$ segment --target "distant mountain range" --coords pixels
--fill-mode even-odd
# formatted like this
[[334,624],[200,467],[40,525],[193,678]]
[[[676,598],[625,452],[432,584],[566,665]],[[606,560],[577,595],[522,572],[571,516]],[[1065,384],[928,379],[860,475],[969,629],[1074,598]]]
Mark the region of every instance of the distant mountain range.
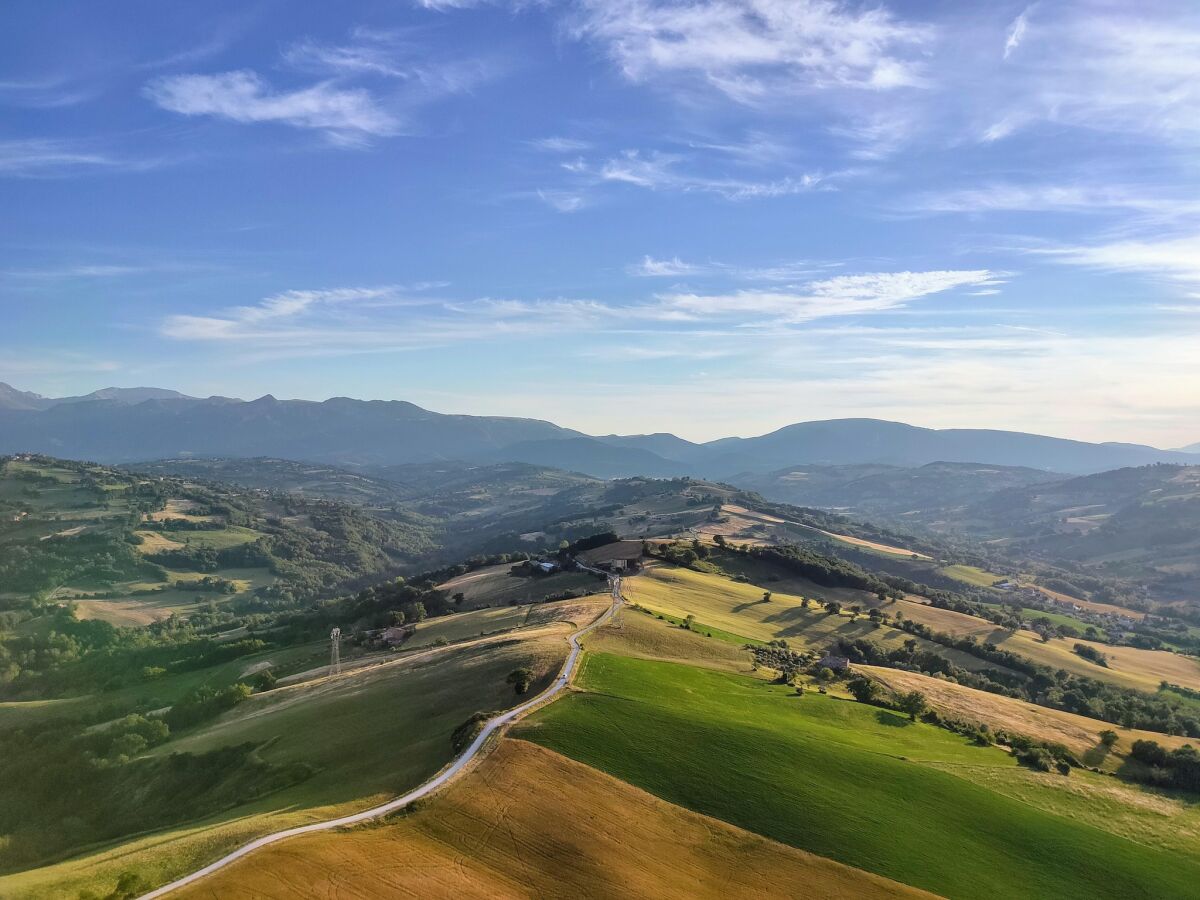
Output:
[[98,390],[86,395],[57,398],[48,398],[32,392],[20,391],[5,383],[0,383],[0,410],[8,409],[27,410],[45,410],[57,405],[100,400],[109,400],[124,404],[134,404],[149,400],[180,399],[194,399],[175,391],[150,387],[120,388],[112,387]]
[[874,419],[845,419],[798,423],[761,436],[694,443],[669,434],[594,437],[538,419],[440,414],[403,401],[363,401],[340,397],[324,401],[279,400],[269,395],[250,401],[218,397],[201,399],[158,388],[110,388],[80,397],[48,398],[0,384],[0,453],[31,451],[102,462],[126,462],[177,457],[274,457],[348,466],[383,466],[455,460],[484,464],[521,462],[579,472],[597,477],[690,475],[740,481],[795,466],[883,465],[915,468],[935,462],[991,464],[1079,475],[1158,462],[1195,463],[1195,455],[1134,444],[1089,443],[1016,432],[973,429],[936,430]]

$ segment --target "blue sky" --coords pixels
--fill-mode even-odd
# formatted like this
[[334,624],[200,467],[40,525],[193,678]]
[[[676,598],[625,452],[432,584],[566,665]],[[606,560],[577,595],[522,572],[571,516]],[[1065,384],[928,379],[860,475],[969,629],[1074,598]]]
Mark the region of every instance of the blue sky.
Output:
[[440,411],[539,416],[596,433],[670,430],[693,439],[763,432],[797,420],[870,415],[936,427],[979,426],[1175,446],[1200,439],[1200,8],[1189,2],[896,2],[865,5],[818,0],[580,0],[147,3],[6,3],[0,23],[0,380],[51,395],[149,383],[200,395],[407,399]]

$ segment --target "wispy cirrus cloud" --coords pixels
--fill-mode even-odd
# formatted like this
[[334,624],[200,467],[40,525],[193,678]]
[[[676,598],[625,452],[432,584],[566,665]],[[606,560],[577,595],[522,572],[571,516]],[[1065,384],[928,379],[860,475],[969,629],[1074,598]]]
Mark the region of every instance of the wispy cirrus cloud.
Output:
[[260,346],[292,351],[317,346],[325,353],[417,347],[424,343],[455,344],[508,334],[527,335],[548,332],[587,334],[626,333],[633,327],[655,333],[687,334],[710,328],[745,330],[761,325],[796,326],[816,320],[894,310],[920,298],[965,286],[995,285],[1002,277],[988,270],[869,273],[811,281],[796,290],[765,290],[749,288],[726,294],[660,293],[635,302],[615,303],[579,298],[519,299],[486,297],[464,300],[450,300],[421,292],[420,287],[387,286],[285,291],[248,306],[233,307],[215,315],[171,315],[161,324],[161,334],[176,340]]
[[656,259],[646,254],[640,262],[629,266],[625,269],[629,274],[642,277],[677,277],[699,273],[705,270],[705,266],[685,262],[677,256],[670,259]]
[[[163,109],[189,116],[207,116],[242,123],[276,123],[320,132],[332,142],[344,146],[363,146],[375,139],[410,132],[409,116],[415,107],[452,95],[466,92],[503,71],[498,62],[479,59],[436,60],[406,31],[383,31],[358,28],[342,44],[305,39],[290,44],[281,51],[281,62],[290,70],[323,77],[320,81],[298,87],[277,88],[252,69],[242,69],[212,74],[181,74],[154,79],[143,88],[146,96]],[[378,88],[380,81],[393,83],[385,89]]]
[[1009,28],[1006,37],[1003,50],[1003,58],[1008,59],[1020,45],[1025,36],[1028,26],[1028,18],[1030,11],[1028,7],[1014,19]]
[[393,135],[400,131],[400,122],[394,115],[383,109],[371,92],[361,88],[343,88],[327,82],[292,91],[276,91],[253,71],[240,70],[212,75],[184,75],[167,77],[153,81],[145,87],[146,95],[163,109],[189,116],[210,116],[243,123],[275,122],[295,127],[319,130],[338,144],[360,144],[369,138]]
[[1057,184],[1037,182],[999,182],[979,186],[931,192],[904,200],[902,204],[906,209],[930,212],[982,213],[989,212],[1072,212],[1123,211],[1170,218],[1200,214],[1200,200],[1158,187],[1114,184]]
[[654,152],[647,154],[632,150],[593,164],[579,159],[567,170],[598,183],[620,183],[654,191],[698,192],[715,194],[733,201],[796,195],[830,187],[823,176],[815,172],[764,180],[760,180],[704,174],[681,168],[684,157],[674,154]]
[[718,294],[678,293],[661,295],[660,299],[668,307],[700,318],[731,317],[742,318],[747,325],[768,322],[800,323],[822,318],[878,312],[900,308],[919,298],[959,288],[996,285],[1003,280],[999,274],[986,269],[974,270],[954,270],[883,272],[840,276],[811,282],[794,291],[747,289]]
[[0,140],[0,176],[39,178],[65,177],[102,172],[130,172],[143,171],[159,166],[162,160],[119,155],[81,141],[30,138],[14,140]]

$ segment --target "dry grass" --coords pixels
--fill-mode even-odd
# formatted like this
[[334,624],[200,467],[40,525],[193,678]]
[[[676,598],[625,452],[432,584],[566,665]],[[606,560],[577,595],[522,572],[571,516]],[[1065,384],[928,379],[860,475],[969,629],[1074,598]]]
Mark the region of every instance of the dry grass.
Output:
[[182,542],[176,541],[159,532],[148,530],[141,530],[133,532],[142,539],[142,543],[137,546],[141,553],[156,553],[178,549],[185,546]]
[[183,519],[196,522],[213,521],[216,517],[210,516],[196,515],[191,512],[196,506],[192,501],[184,499],[167,499],[164,509],[147,514],[147,519],[154,521],[163,521],[169,519]]
[[[1139,739],[1154,740],[1171,749],[1190,742],[1185,738],[1125,728],[1071,713],[1050,709],[1016,699],[993,694],[917,673],[879,667],[855,665],[854,669],[865,673],[897,692],[920,690],[939,712],[964,720],[985,724],[992,728],[1023,734],[1036,739],[1062,743],[1078,754],[1087,764],[1113,770],[1119,766],[1134,742]],[[1112,729],[1121,736],[1111,752],[1104,751],[1100,744],[1099,732]]]
[[464,594],[464,607],[470,609],[487,606],[502,606],[514,603],[526,603],[539,600],[548,595],[569,590],[603,590],[603,582],[598,582],[595,577],[585,573],[571,572],[562,572],[549,576],[515,576],[510,574],[511,564],[506,563],[482,568],[455,577],[437,586],[451,597],[458,592]]
[[[900,647],[911,635],[892,627],[877,628],[864,616],[853,622],[848,615],[828,615],[817,602],[804,609],[799,597],[781,592],[775,584],[771,584],[772,600],[763,602],[764,588],[666,564],[655,564],[640,575],[623,580],[623,589],[627,598],[652,611],[682,618],[692,613],[700,623],[732,634],[764,641],[780,638],[788,640],[794,647],[825,651],[839,639],[869,638],[889,649]],[[940,652],[954,663],[970,670],[978,670],[992,665],[966,653],[947,649],[917,637],[918,645]]]
[[930,895],[766,839],[711,818],[682,809],[591,768],[524,741],[504,740],[472,773],[421,810],[388,826],[300,838],[267,848],[178,894],[179,898],[351,898],[384,897],[441,898],[594,897],[721,898],[787,896],[818,898],[926,897]]
[[[1146,650],[1124,646],[1114,646],[1077,638],[1067,639],[1053,638],[1045,643],[1033,632],[1022,630],[1013,633],[975,616],[937,608],[903,599],[893,607],[883,607],[902,611],[905,617],[956,637],[974,636],[982,642],[989,641],[1004,649],[1020,654],[1036,662],[1121,686],[1154,693],[1163,680],[1200,690],[1200,663],[1195,658],[1163,650]],[[1074,652],[1076,642],[1090,646],[1108,656],[1108,667],[1102,667],[1083,658]]]
[[614,622],[599,629],[584,640],[588,651],[607,652],[638,658],[672,661],[741,674],[751,674],[753,658],[749,652],[725,641],[707,637],[657,619],[640,611],[627,608],[620,611]]

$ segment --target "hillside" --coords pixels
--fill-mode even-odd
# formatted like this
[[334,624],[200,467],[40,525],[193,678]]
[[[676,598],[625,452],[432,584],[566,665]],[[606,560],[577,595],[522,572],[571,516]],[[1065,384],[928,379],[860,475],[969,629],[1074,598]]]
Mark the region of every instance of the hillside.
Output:
[[1200,466],[1158,465],[1124,469],[1051,483],[1001,491],[963,510],[947,524],[963,533],[992,539],[1001,538],[1020,553],[1043,559],[1059,559],[1144,583],[1161,600],[1194,599],[1200,587]]
[[761,475],[742,474],[731,479],[733,483],[771,499],[796,505],[830,508],[867,518],[883,518],[921,525],[933,524],[964,506],[976,504],[998,491],[1025,487],[1061,480],[1063,476],[1039,469],[960,462],[933,462],[916,468],[871,464],[839,466],[794,466]]

